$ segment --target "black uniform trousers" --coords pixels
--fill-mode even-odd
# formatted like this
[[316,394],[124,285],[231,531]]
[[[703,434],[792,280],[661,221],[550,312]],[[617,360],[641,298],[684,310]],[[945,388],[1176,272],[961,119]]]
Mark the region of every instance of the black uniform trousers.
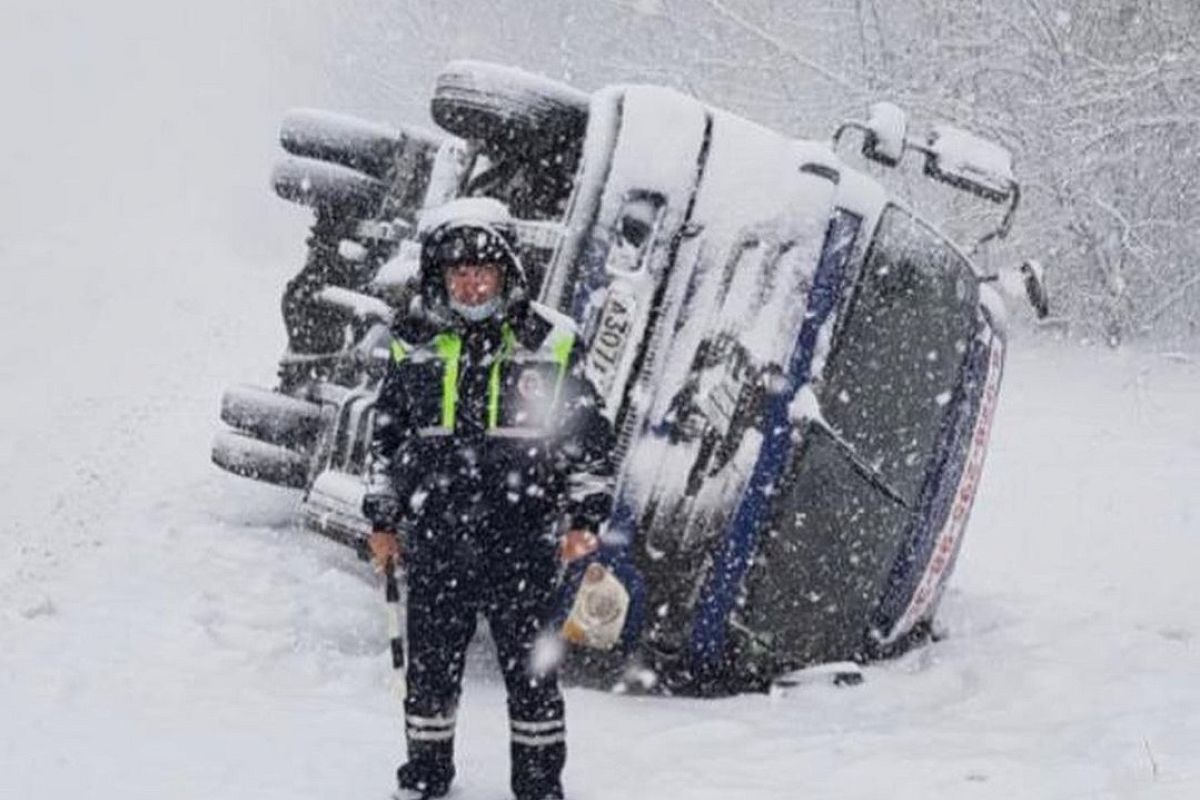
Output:
[[453,775],[453,736],[466,652],[480,613],[487,619],[507,690],[511,737],[511,785],[516,798],[561,797],[561,775],[566,757],[564,707],[554,666],[540,672],[534,654],[538,638],[550,618],[558,568],[551,517],[527,518],[503,502],[490,513],[464,513],[461,508],[446,508],[431,521],[427,516],[409,533],[407,548],[407,635],[409,654],[405,708],[409,763],[435,780]]

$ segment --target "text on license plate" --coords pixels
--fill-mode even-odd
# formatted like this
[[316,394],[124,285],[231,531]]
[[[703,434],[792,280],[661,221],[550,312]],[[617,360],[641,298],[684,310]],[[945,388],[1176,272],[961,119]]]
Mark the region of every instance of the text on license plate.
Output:
[[586,375],[593,383],[601,397],[610,400],[609,395],[613,388],[632,331],[637,304],[632,297],[623,292],[611,291],[602,310],[599,324],[590,346],[586,362]]

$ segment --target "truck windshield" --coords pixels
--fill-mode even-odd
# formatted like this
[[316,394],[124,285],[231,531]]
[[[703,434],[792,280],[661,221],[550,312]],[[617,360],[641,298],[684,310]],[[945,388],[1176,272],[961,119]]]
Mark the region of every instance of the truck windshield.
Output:
[[828,422],[907,504],[915,502],[944,419],[950,412],[975,324],[978,289],[968,263],[935,231],[898,206],[889,206],[884,212],[866,258],[852,306],[848,309],[826,372],[821,404]]

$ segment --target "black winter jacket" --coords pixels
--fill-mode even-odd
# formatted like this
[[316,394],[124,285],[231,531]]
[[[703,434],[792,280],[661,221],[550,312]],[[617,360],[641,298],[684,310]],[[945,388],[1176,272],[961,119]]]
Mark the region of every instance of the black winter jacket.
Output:
[[409,316],[393,328],[391,362],[376,403],[368,487],[362,510],[376,528],[407,529],[415,525],[460,524],[486,516],[495,525],[547,525],[564,514],[572,526],[596,531],[612,509],[614,433],[610,422],[604,417],[594,388],[583,374],[574,324],[566,317],[536,303],[521,303],[504,318],[454,329]]

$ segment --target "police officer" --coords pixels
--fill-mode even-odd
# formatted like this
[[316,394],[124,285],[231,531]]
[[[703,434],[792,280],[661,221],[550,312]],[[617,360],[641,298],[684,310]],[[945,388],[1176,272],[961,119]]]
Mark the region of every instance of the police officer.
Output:
[[488,620],[507,690],[511,737],[511,787],[518,800],[562,798],[561,774],[566,756],[564,708],[553,664],[535,656],[549,619],[561,561],[595,551],[597,530],[612,508],[613,434],[590,384],[583,376],[571,320],[529,300],[506,209],[496,201],[463,198],[445,205],[422,242],[419,303],[394,327],[390,366],[377,400],[370,481],[362,509],[376,530],[370,541],[377,561],[399,555],[394,531],[404,530],[407,573],[408,693],[405,702],[408,761],[397,770],[400,788],[423,798],[444,796],[454,776],[453,741],[465,654],[480,612]]

